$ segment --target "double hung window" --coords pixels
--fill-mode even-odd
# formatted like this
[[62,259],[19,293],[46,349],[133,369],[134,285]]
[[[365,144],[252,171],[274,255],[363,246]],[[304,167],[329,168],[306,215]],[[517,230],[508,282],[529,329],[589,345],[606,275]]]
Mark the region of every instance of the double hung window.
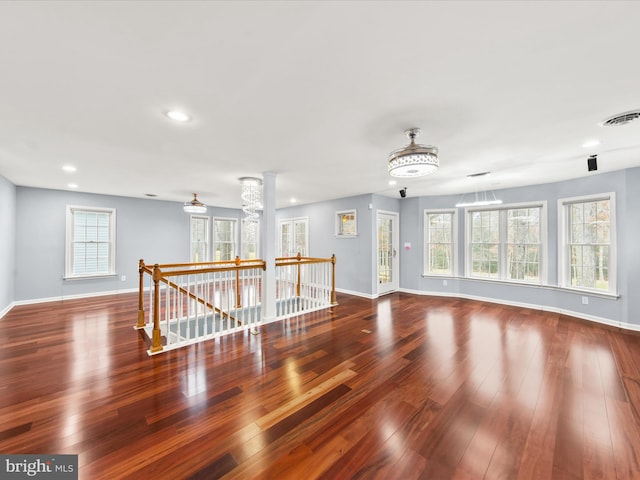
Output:
[[236,255],[237,219],[213,218],[214,257],[213,261],[219,261],[234,260]]
[[616,292],[615,277],[616,256],[615,245],[615,199],[614,192],[595,196],[559,200],[559,208],[561,215],[560,238],[560,275],[562,286],[573,288],[593,290],[612,293]]
[[425,227],[425,234],[424,271],[425,275],[453,275],[455,260],[456,236],[455,211],[425,211],[424,225]]
[[499,209],[467,209],[467,258],[467,276],[472,277],[540,284],[545,282],[544,269],[544,255],[546,231],[546,204],[534,204],[530,205],[507,206]]
[[115,275],[115,237],[116,213],[115,209],[89,207],[67,206],[66,215],[66,247],[65,278],[74,278]]
[[190,261],[196,263],[209,261],[209,217],[205,216],[191,215],[190,220]]

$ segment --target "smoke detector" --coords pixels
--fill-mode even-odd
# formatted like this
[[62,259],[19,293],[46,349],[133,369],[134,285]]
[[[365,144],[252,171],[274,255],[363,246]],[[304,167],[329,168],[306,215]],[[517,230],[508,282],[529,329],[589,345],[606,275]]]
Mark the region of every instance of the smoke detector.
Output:
[[640,110],[634,110],[615,115],[608,118],[604,120],[599,124],[602,126],[618,126],[627,124],[631,122],[640,118]]

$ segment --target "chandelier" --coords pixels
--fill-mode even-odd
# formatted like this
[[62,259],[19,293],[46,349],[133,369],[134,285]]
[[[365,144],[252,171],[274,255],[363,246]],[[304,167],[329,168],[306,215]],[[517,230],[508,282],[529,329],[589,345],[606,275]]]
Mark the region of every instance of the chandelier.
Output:
[[398,177],[417,177],[427,175],[436,172],[439,167],[438,150],[435,146],[420,145],[415,143],[415,139],[420,132],[420,128],[412,128],[404,131],[410,140],[410,144],[403,148],[394,151],[390,153],[388,163],[388,171],[391,176]]
[[480,191],[479,184],[480,180],[488,177],[492,173],[487,171],[488,172],[483,172],[467,175],[467,177],[475,182],[475,190],[474,195],[463,193],[459,202],[455,206],[459,208],[470,207],[481,207],[485,206],[498,205],[502,204],[502,200],[498,199],[493,190],[484,191]]
[[244,222],[249,225],[258,223],[259,215],[256,210],[262,209],[262,180],[254,177],[243,177],[239,179],[241,184],[241,198],[243,202],[242,209],[245,214]]
[[502,204],[502,200],[498,199],[495,194],[493,190],[486,192],[475,192],[474,196],[469,199],[468,200],[466,194],[463,194],[462,198],[455,206],[459,208],[481,206],[499,205]]
[[207,209],[206,205],[198,200],[196,193],[193,193],[194,197],[192,201],[184,203],[183,208],[184,212],[197,214],[206,213]]

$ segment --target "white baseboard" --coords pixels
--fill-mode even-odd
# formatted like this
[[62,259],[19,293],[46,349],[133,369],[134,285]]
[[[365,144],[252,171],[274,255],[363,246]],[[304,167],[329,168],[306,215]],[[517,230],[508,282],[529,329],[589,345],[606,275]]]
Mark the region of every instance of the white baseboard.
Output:
[[365,293],[336,288],[336,292],[351,295],[365,298],[369,299],[373,299],[378,298],[378,295],[365,294]]
[[541,305],[510,301],[498,299],[458,293],[429,292],[406,289],[400,289],[400,292],[418,295],[460,298],[498,304],[543,311],[551,312],[574,317],[585,320],[632,331],[640,331],[640,325],[626,323],[606,318],[589,315],[579,312],[567,310],[559,308]]
[[23,305],[27,305],[60,301],[96,297],[120,294],[137,292],[139,288],[129,288],[131,289],[114,290],[101,292],[96,292],[52,297],[24,300],[14,301],[11,306]]
[[0,319],[1,319],[15,306],[15,302],[12,302],[6,307],[2,310],[0,312]]
[[[589,315],[582,313],[548,306],[503,300],[492,298],[457,293],[421,291],[401,288],[400,292],[424,296],[436,296],[454,298],[460,298],[518,307],[551,312],[574,317],[627,330],[640,332],[640,325],[626,323],[606,318]],[[128,289],[54,297],[17,301],[13,302],[0,312],[0,320],[14,307],[20,305],[26,305],[58,301],[95,297],[126,293],[138,292],[137,288]],[[379,295],[374,295],[342,289],[336,289],[337,292],[369,299],[376,299]],[[270,323],[270,319],[263,323]]]

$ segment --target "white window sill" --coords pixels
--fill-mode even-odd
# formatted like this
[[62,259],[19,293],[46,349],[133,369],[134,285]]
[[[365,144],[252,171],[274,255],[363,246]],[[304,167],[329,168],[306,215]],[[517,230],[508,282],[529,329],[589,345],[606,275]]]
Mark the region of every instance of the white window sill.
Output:
[[601,297],[606,298],[620,298],[620,294],[616,293],[609,292],[597,290],[584,288],[571,287],[561,286],[554,286],[553,288],[563,291],[572,292],[578,294]]
[[620,298],[620,294],[616,293],[601,291],[590,289],[584,289],[573,287],[569,287],[553,285],[547,285],[540,283],[532,283],[495,279],[476,277],[455,276],[449,275],[423,274],[422,278],[442,279],[446,279],[487,283],[537,288],[547,289],[597,297],[612,299]]
[[85,275],[63,276],[63,280],[72,280],[70,281],[76,280],[99,279],[103,279],[108,278],[117,277],[117,273],[111,273],[109,274],[87,275]]

